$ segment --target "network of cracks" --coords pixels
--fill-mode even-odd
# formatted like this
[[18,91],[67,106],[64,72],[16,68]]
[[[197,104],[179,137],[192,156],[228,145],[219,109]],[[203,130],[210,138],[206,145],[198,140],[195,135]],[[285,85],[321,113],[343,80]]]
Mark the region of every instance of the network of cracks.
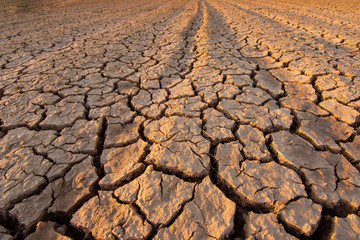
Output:
[[351,12],[337,12],[332,9],[286,4],[271,4],[260,1],[213,0],[144,0],[138,2],[123,0],[83,6],[59,8],[53,11],[9,15],[1,18],[0,63],[0,191],[0,239],[278,239],[360,239],[360,41],[359,16]]

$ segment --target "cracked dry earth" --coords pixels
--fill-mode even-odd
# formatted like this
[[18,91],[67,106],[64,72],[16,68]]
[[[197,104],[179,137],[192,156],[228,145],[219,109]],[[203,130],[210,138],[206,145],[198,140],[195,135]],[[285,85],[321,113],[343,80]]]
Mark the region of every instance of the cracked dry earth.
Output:
[[179,0],[106,1],[99,3],[89,1],[56,1],[47,9],[35,1],[16,7],[5,4],[11,12],[3,11],[0,17],[0,175],[0,239],[271,239],[360,239],[360,29],[359,6],[357,0],[326,5],[304,4],[299,1]]

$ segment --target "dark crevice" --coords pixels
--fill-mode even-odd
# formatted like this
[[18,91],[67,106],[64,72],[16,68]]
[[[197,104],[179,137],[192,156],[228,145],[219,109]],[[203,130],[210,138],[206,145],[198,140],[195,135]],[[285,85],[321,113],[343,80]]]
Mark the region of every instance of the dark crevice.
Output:
[[48,221],[58,223],[59,225],[63,225],[67,227],[66,228],[65,235],[73,239],[86,240],[95,240],[95,239],[91,234],[90,232],[86,232],[73,226],[70,221],[71,220],[71,216],[64,213],[49,213],[44,217],[42,221]]
[[249,210],[245,208],[244,208],[238,204],[236,205],[236,209],[234,217],[234,227],[232,232],[230,236],[229,235],[229,239],[234,240],[240,240],[238,239],[244,240],[245,238],[245,233],[244,226],[246,222],[246,215],[248,214]]
[[[101,121],[101,126],[100,131],[98,135],[98,140],[96,150],[97,148],[97,152],[93,159],[93,165],[96,169],[96,173],[98,176],[100,181],[105,175],[104,167],[101,164],[101,156],[104,148],[105,136],[106,130],[108,125],[107,122],[106,118],[102,118]],[[96,183],[95,189],[99,189],[98,183],[97,185]]]
[[322,213],[319,225],[316,230],[308,239],[311,240],[324,240],[331,239],[331,236],[334,231],[334,227],[335,221],[334,223],[334,218],[329,215],[326,214],[327,210],[326,209],[322,211]]

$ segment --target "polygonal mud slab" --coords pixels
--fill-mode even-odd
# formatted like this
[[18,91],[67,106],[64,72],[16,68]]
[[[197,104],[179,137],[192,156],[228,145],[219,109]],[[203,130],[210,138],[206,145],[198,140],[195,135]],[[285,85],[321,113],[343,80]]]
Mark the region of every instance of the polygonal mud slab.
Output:
[[181,213],[169,227],[161,228],[160,229],[154,239],[160,240],[161,239],[187,239],[191,238],[198,239],[212,239],[210,238],[220,239],[227,238],[232,231],[235,211],[235,203],[226,198],[220,190],[212,184],[209,177],[206,177],[200,184],[195,187],[194,199],[190,202],[186,203]]
[[51,186],[47,186],[39,195],[34,195],[30,197],[23,200],[22,202],[15,204],[14,208],[9,211],[12,216],[17,219],[17,220],[27,231],[31,229],[38,221],[46,215],[47,209],[51,206],[53,202],[52,191]]
[[73,166],[71,170],[67,173],[63,179],[59,179],[54,182],[50,184],[52,188],[54,200],[51,206],[48,211],[56,213],[63,212],[69,214],[73,212],[76,207],[89,197],[94,190],[94,184],[98,181],[98,177],[95,171],[95,167],[92,166],[92,158],[89,157],[80,163]]
[[318,116],[327,116],[329,113],[317,105],[312,101],[304,99],[300,101],[293,95],[289,95],[285,97],[284,97],[279,100],[281,106],[285,108],[292,109],[298,111],[304,112],[311,113]]
[[104,148],[120,147],[128,145],[133,143],[137,141],[140,137],[139,132],[139,128],[145,119],[144,117],[140,116],[139,116],[135,118],[133,122],[125,125],[119,123],[115,124],[109,124],[106,130],[105,137]]
[[356,163],[360,162],[360,136],[357,135],[352,142],[340,143],[340,145],[342,148],[344,152],[344,154],[348,159],[354,163]]
[[135,116],[137,112],[131,110],[127,105],[127,101],[128,101],[126,96],[123,97],[125,97],[124,101],[120,101],[109,106],[104,107],[100,108],[91,108],[89,112],[89,118],[93,119],[97,119],[101,118],[106,117],[108,118],[110,122],[115,123],[125,124],[130,122]]
[[172,99],[166,102],[165,104],[167,107],[165,111],[165,115],[167,116],[171,116],[175,115],[185,117],[200,117],[201,111],[205,109],[208,105],[202,102],[200,96],[194,96],[196,97],[184,98],[176,99]]
[[257,214],[250,211],[245,220],[245,224],[244,228],[245,234],[245,240],[255,239],[259,239],[263,240],[270,239],[276,239],[293,240],[297,239],[297,238],[287,233],[282,225],[278,221],[276,215],[272,213],[264,214]]
[[119,188],[115,191],[115,195],[121,202],[132,203],[136,203],[140,208],[150,222],[156,225],[167,225],[181,209],[183,205],[193,197],[195,183],[186,182],[174,176],[167,175],[160,172],[154,171],[151,165],[142,175],[131,182]]
[[317,151],[306,141],[298,136],[288,132],[282,131],[271,135],[273,139],[271,146],[277,157],[280,163],[286,165],[302,174],[304,176],[306,183],[311,190],[311,196],[313,200],[329,208],[335,208],[341,201],[346,207],[348,211],[355,211],[359,206],[360,202],[356,197],[360,192],[360,178],[357,169],[348,162],[343,156],[326,152]]
[[205,124],[204,127],[205,134],[207,134],[214,144],[218,142],[225,141],[233,140],[234,138],[232,131],[235,127],[235,122],[225,117],[224,114],[212,108],[210,108],[203,111],[204,116],[203,119]]
[[298,200],[290,203],[283,208],[279,213],[280,218],[288,228],[290,228],[300,236],[304,235],[308,237],[314,233],[318,226],[320,222],[322,207],[321,205],[315,204],[309,199],[302,198]]
[[97,151],[97,147],[99,139],[99,135],[102,128],[103,119],[99,120],[94,120],[90,121],[84,120],[77,120],[73,126],[63,129],[60,134],[61,135],[52,142],[52,145],[63,150],[74,153],[80,153],[96,155]]
[[40,105],[52,104],[58,100],[58,96],[48,93],[47,94],[35,92],[29,92],[21,94],[18,93],[13,95],[7,96],[2,97],[0,103],[0,110],[2,114],[1,118],[2,120],[2,128],[8,130],[16,127],[25,126],[32,128],[34,127],[42,120],[43,116],[42,116],[45,111]]
[[268,93],[263,90],[259,88],[256,88],[248,86],[242,89],[242,93],[236,96],[236,100],[241,103],[245,103],[257,105],[261,105],[268,101],[272,99],[272,98]]
[[271,105],[271,102],[268,106],[259,106],[251,104],[245,103],[240,103],[235,100],[227,100],[225,99],[220,102],[217,108],[218,109],[223,112],[232,119],[239,121],[243,124],[249,124],[260,129],[264,131],[272,131],[278,129],[289,129],[292,123],[293,116],[291,114],[290,110],[286,108],[280,108],[275,105]]
[[7,229],[0,225],[0,239],[5,240],[13,240],[14,238]]
[[266,146],[264,134],[259,130],[249,125],[240,125],[239,129],[237,130],[235,134],[236,136],[240,141],[244,147],[243,146],[243,150],[245,157],[246,158],[252,160],[257,160],[266,161],[270,159],[271,155]]
[[302,196],[307,196],[306,192],[301,180],[295,172],[274,162],[262,163],[259,161],[244,161],[239,151],[239,144],[235,142],[218,145],[216,156],[219,166],[219,176],[222,182],[223,182],[234,191],[237,196],[241,199],[241,203],[247,206],[272,208],[276,202],[285,203],[292,199]]
[[360,217],[354,214],[350,214],[345,218],[341,218],[335,217],[334,230],[330,237],[332,238],[330,239],[359,239],[360,237]]
[[104,166],[105,176],[100,180],[99,185],[104,188],[108,189],[112,189],[118,185],[122,183],[131,179],[139,174],[145,169],[145,165],[141,162],[146,155],[146,149],[149,145],[141,139],[140,139],[133,144],[129,145],[125,147],[105,149],[102,154],[100,160],[102,165]]
[[171,117],[166,117],[146,123],[144,132],[146,137],[154,143],[150,148],[150,154],[146,157],[146,162],[156,164],[154,165],[186,177],[197,178],[203,177],[208,173],[210,165],[210,159],[208,155],[210,148],[210,143],[201,134],[202,131],[201,126],[202,124],[200,119],[193,119],[175,116]]
[[342,141],[346,140],[354,133],[354,129],[346,124],[338,121],[333,117],[317,117],[311,114],[307,113],[298,114],[298,117],[301,121],[299,131],[300,136],[304,137],[317,147],[320,148],[332,151],[333,152],[339,153],[341,150],[340,146],[335,141]]
[[91,234],[95,239],[109,239],[114,240],[119,238],[128,239],[145,239],[150,233],[152,229],[151,225],[138,214],[132,206],[124,204],[118,203],[115,198],[113,198],[111,192],[103,191],[99,191],[99,194],[88,201],[73,215],[71,222],[74,226],[81,229],[86,232]]
[[313,102],[317,99],[317,95],[315,94],[315,90],[312,86],[311,84],[306,84],[295,82],[287,82],[284,84],[285,88],[285,93],[286,91],[287,95],[290,95],[294,97],[298,100],[306,100],[313,101]]
[[360,113],[352,108],[347,106],[340,103],[334,99],[329,99],[331,100],[327,100],[320,103],[320,106],[331,113],[335,118],[339,119],[339,120],[348,124],[354,124],[358,121],[360,114]]
[[0,208],[7,208],[11,206],[13,202],[21,201],[24,197],[29,196],[45,186],[46,182],[45,176],[52,167],[53,163],[41,155],[36,154],[33,149],[37,146],[49,146],[56,136],[53,131],[42,131],[38,132],[29,130],[25,128],[20,128],[9,131],[3,138],[0,139],[0,159],[1,157],[0,168],[1,179],[0,189],[2,193],[2,197],[0,199]]
[[281,68],[282,69],[278,69],[270,70],[270,73],[282,82],[291,82],[306,83],[310,83],[311,81],[311,77],[309,76],[302,75],[297,72]]
[[283,94],[284,94],[284,92],[282,88],[282,83],[279,81],[274,77],[267,71],[262,70],[262,71],[257,72],[256,76],[255,74],[255,79],[257,83],[258,86],[269,93],[272,97],[277,97]]
[[86,109],[84,107],[81,103],[72,102],[68,102],[68,99],[64,99],[54,105],[50,105],[46,106],[46,118],[39,124],[41,128],[46,129],[61,130],[66,127],[70,127],[74,124],[76,120],[81,119],[85,119],[85,113]]

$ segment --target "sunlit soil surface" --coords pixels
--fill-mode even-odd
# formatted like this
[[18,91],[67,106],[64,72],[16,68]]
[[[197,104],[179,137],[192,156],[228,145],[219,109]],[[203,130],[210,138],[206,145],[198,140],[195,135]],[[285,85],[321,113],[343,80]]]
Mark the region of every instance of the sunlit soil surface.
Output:
[[359,1],[323,1],[291,0],[287,1],[191,0],[103,0],[34,1],[1,0],[0,8],[0,239],[238,239],[360,239],[360,32]]

